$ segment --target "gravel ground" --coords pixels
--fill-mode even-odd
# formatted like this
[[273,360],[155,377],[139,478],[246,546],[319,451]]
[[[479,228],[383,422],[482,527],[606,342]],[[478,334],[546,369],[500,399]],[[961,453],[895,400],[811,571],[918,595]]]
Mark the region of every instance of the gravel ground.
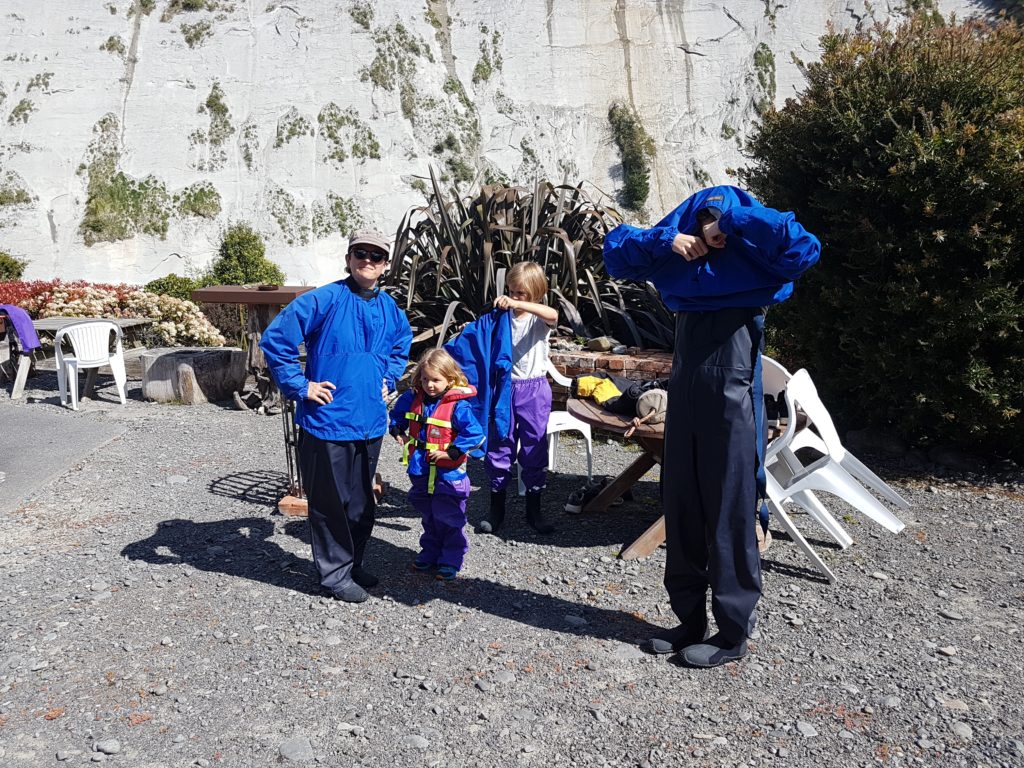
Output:
[[[419,524],[404,503],[405,478],[394,443],[386,442],[380,469],[390,484],[368,554],[368,567],[383,577],[371,600],[356,606],[335,602],[316,593],[305,522],[280,517],[274,509],[285,479],[280,420],[210,406],[192,407],[145,404],[131,381],[128,407],[119,406],[109,383],[77,413],[57,407],[53,374],[30,379],[29,402],[14,403],[0,392],[0,423],[14,408],[37,409],[88,422],[124,422],[128,431],[0,519],[0,764],[11,766],[105,762],[128,766],[241,766],[302,762],[336,766],[588,765],[641,766],[1024,766],[1022,658],[1022,476],[941,476],[938,469],[901,477],[897,467],[879,467],[913,504],[904,533],[894,537],[860,516],[849,518],[855,545],[844,553],[828,545],[806,515],[793,516],[841,579],[839,586],[825,584],[781,532],[766,555],[760,635],[746,661],[702,672],[639,653],[635,644],[658,627],[674,624],[661,583],[664,549],[640,562],[618,562],[616,552],[658,516],[654,475],[639,484],[636,500],[598,516],[569,517],[559,510],[585,467],[581,446],[566,440],[547,498],[559,531],[543,538],[526,529],[518,500],[502,538],[472,535],[466,569],[454,583],[438,583],[410,570]],[[634,457],[627,447],[598,439],[594,467],[613,475]],[[470,521],[482,517],[487,496],[479,491],[470,501]]]

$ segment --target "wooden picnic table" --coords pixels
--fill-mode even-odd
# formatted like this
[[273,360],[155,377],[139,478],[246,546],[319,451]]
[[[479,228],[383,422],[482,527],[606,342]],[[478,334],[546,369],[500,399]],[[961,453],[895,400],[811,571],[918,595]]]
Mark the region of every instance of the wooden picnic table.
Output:
[[234,400],[239,408],[262,408],[262,413],[275,414],[282,406],[280,394],[272,378],[259,345],[262,334],[284,306],[303,293],[313,290],[313,286],[275,286],[265,285],[253,286],[217,285],[194,290],[191,294],[192,300],[198,303],[216,303],[245,305],[251,308],[247,315],[245,332],[247,340],[247,370],[255,379],[257,389],[253,392],[236,392]]
[[[664,424],[643,424],[637,427],[629,439],[635,441],[642,449],[641,454],[595,497],[583,507],[583,512],[597,512],[607,510],[614,501],[619,498],[653,467],[662,463],[664,446]],[[633,426],[631,419],[608,412],[592,401],[570,398],[567,402],[568,413],[595,428],[623,436]],[[618,557],[626,560],[639,559],[652,553],[665,539],[665,523],[663,515],[634,541],[623,548]]]
[[[641,455],[636,459],[583,508],[582,512],[595,512],[604,511],[636,483],[652,467],[663,462],[664,440],[664,424],[644,424],[637,427],[630,438],[639,444],[642,449]],[[631,419],[608,412],[593,402],[571,398],[567,402],[567,412],[595,428],[623,436],[633,425]],[[631,560],[646,557],[665,541],[666,535],[664,514],[642,534],[619,553],[620,559]],[[778,437],[777,428],[769,427],[768,440]]]
[[[53,340],[62,328],[75,323],[99,320],[109,321],[119,326],[125,334],[126,343],[129,347],[135,332],[152,324],[154,320],[150,318],[100,317],[76,317],[56,316],[31,320],[39,339],[49,338]],[[19,399],[22,395],[32,360],[44,361],[50,358],[46,355],[38,356],[38,349],[31,356],[22,352],[13,332],[9,334],[10,340],[10,354],[11,360],[18,356],[17,372],[10,399]],[[89,368],[86,373],[86,386],[82,397],[92,396],[98,368]]]

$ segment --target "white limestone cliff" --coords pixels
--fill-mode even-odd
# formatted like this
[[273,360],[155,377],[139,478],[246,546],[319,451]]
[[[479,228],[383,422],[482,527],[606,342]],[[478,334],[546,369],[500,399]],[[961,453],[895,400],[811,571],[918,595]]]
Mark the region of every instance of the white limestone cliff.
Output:
[[[392,233],[408,207],[421,202],[430,164],[453,179],[480,175],[530,184],[535,178],[585,180],[614,197],[623,179],[608,120],[609,105],[618,99],[635,108],[656,145],[648,209],[655,218],[700,186],[729,182],[728,169],[743,166],[739,145],[766,99],[780,105],[800,90],[802,79],[794,60],[813,61],[828,23],[846,29],[867,15],[861,0],[465,0],[143,0],[141,13],[136,0],[5,0],[0,9],[0,190],[24,191],[0,209],[0,248],[30,262],[26,277],[140,283],[207,265],[228,222],[247,221],[266,237],[269,255],[293,281],[319,285],[338,276],[346,229],[361,220]],[[899,2],[873,2],[875,18],[884,19]],[[108,196],[87,212],[90,182]],[[947,1],[942,10],[968,14],[969,2]]]

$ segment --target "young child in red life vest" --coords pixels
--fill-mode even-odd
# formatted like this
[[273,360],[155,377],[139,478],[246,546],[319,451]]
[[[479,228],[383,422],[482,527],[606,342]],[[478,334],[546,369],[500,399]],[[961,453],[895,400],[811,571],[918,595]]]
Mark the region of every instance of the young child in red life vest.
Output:
[[453,580],[461,568],[469,545],[463,530],[467,522],[466,504],[470,491],[470,483],[465,468],[469,453],[480,450],[486,435],[468,401],[476,396],[476,389],[468,384],[464,374],[454,359],[444,349],[431,349],[422,356],[413,375],[412,386],[401,395],[391,411],[389,432],[403,445],[403,461],[407,463],[412,484],[408,496],[410,503],[421,515],[423,531],[420,541],[420,552],[413,564],[418,571],[437,569],[437,579]]

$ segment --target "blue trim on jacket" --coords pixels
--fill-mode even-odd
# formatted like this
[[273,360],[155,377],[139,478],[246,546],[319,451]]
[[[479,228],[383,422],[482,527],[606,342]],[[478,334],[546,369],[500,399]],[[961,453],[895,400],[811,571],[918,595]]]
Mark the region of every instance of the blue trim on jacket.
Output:
[[[284,396],[297,402],[296,421],[304,430],[321,439],[338,441],[372,439],[382,436],[387,430],[387,409],[381,394],[382,384],[386,381],[391,391],[405,370],[413,333],[404,313],[389,295],[380,290],[370,299],[357,297],[342,280],[298,296],[280,312],[263,334],[260,345],[272,374]],[[309,381],[329,381],[335,385],[332,403],[322,405],[306,399]],[[299,346],[305,342],[307,356],[304,372],[299,362]]]
[[[481,446],[486,442],[486,434],[475,414],[476,398],[457,401],[454,405],[452,416],[452,428],[455,434],[452,444],[461,452],[477,458],[482,456]],[[409,422],[404,415],[410,410],[415,394],[415,389],[410,388],[401,395],[392,408],[389,420],[389,433],[408,434]],[[424,450],[409,451],[408,474],[412,476],[425,475],[429,473],[429,464]],[[437,477],[447,481],[459,480],[466,476],[465,464],[446,470],[438,467]],[[440,402],[440,398],[431,399],[424,395],[423,408],[423,417],[432,416]]]
[[[820,242],[796,221],[792,213],[767,208],[746,192],[736,187],[722,186],[702,190],[689,198],[652,228],[646,230],[625,224],[617,227],[605,237],[604,264],[611,277],[651,281],[661,293],[666,306],[673,311],[706,311],[729,307],[757,307],[781,303],[792,294],[794,281],[819,260]],[[708,257],[690,262],[672,251],[672,243],[677,233],[696,234],[699,230],[696,213],[707,207],[717,207],[722,213],[718,223],[727,240],[724,249],[711,248]]]
[[471,401],[478,421],[487,428],[493,422],[496,434],[502,437],[508,436],[511,430],[511,403],[512,335],[510,313],[506,310],[497,309],[468,324],[458,337],[443,346],[460,365],[469,383],[477,388],[477,398]]

